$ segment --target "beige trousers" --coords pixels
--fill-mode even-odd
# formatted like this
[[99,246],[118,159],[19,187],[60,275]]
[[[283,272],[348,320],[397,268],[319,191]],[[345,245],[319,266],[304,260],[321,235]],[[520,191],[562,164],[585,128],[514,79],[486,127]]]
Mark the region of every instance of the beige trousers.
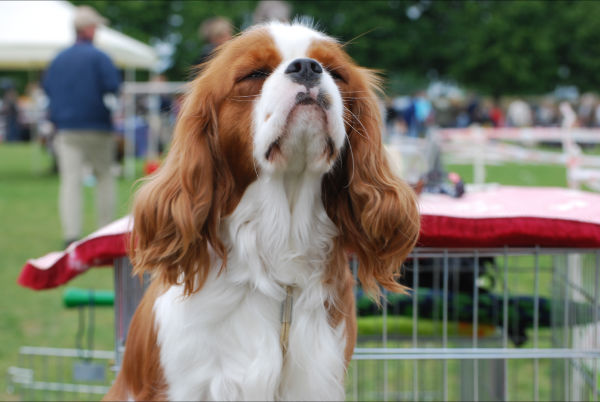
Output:
[[64,240],[77,240],[82,236],[83,204],[83,198],[82,191],[84,166],[90,166],[97,181],[96,188],[96,199],[97,221],[98,227],[106,225],[114,219],[115,199],[115,180],[111,171],[111,167],[114,160],[115,146],[114,138],[111,133],[96,131],[61,130],[55,138],[55,148],[57,153],[60,177],[59,202],[59,209],[63,231]]

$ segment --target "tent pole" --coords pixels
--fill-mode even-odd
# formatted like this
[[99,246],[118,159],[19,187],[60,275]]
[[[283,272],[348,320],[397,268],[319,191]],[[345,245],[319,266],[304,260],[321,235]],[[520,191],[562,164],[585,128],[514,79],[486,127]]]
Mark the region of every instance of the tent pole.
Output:
[[[125,145],[125,177],[132,180],[135,176],[135,127],[136,126],[135,119],[136,115],[135,104],[135,93],[132,91],[127,91],[127,86],[124,95],[124,123]],[[126,83],[135,82],[135,68],[127,68],[125,71],[125,79]]]
[[31,108],[30,112],[33,117],[30,123],[30,144],[33,144],[34,152],[32,160],[32,170],[35,175],[41,173],[41,162],[43,155],[43,148],[40,141],[39,136],[38,128],[42,117],[41,112],[38,108],[39,104],[35,98],[33,92],[27,92],[27,88],[34,83],[38,84],[35,73],[34,68],[30,67],[27,71],[28,78],[26,88],[24,95],[29,96]]
[[[149,94],[149,118],[148,147],[146,155],[146,159],[150,161],[157,159],[159,152],[159,140],[161,127],[160,104],[161,100],[159,92],[153,93]],[[158,73],[151,72],[150,82],[157,82]]]

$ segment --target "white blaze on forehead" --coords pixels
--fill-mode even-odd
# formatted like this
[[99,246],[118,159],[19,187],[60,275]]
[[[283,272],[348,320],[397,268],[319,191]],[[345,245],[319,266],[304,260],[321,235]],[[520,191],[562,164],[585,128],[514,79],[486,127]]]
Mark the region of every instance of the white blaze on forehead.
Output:
[[303,57],[307,57],[307,53],[310,46],[315,40],[322,40],[335,41],[332,38],[312,29],[300,24],[289,25],[275,22],[268,25],[269,30],[281,55],[283,60],[290,60]]
[[[320,110],[317,106],[301,108],[291,115],[297,105],[297,95],[308,90],[304,85],[295,82],[284,72],[293,60],[307,57],[313,43],[322,41],[335,42],[333,38],[300,24],[284,24],[276,22],[267,24],[266,28],[282,58],[281,62],[266,79],[254,105],[253,118],[254,156],[265,172],[286,171],[299,171],[307,167],[313,172],[323,173],[332,166],[333,160],[329,157],[332,144],[337,152],[343,147],[345,136],[342,99],[335,82],[325,69],[316,88],[311,89],[311,95],[317,102],[317,93],[328,98],[327,106]],[[276,158],[271,158],[273,148],[276,154]]]

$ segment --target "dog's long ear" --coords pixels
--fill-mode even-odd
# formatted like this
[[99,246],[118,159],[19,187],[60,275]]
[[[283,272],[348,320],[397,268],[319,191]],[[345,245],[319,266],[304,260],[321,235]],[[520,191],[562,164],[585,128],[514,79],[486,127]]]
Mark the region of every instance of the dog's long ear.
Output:
[[208,87],[207,78],[199,77],[192,83],[192,90],[187,96],[179,115],[171,148],[164,163],[153,176],[147,179],[135,196],[133,208],[134,224],[130,245],[130,253],[136,273],[148,271],[158,275],[168,284],[183,284],[188,295],[200,289],[207,278],[211,261],[209,246],[222,261],[222,267],[226,265],[226,250],[218,236],[219,223],[233,189],[233,181],[220,150],[217,135],[216,103]]
[[345,102],[346,113],[344,117],[346,122],[347,143],[338,164],[323,180],[323,200],[329,216],[338,226],[343,246],[357,255],[359,262],[359,278],[364,289],[371,295],[377,298],[380,292],[378,283],[390,291],[401,292],[405,289],[397,281],[402,263],[417,241],[420,224],[416,195],[408,185],[392,173],[382,142],[382,126],[381,111],[375,93],[378,87],[377,75],[368,70],[355,67],[352,77],[352,88],[342,92]]

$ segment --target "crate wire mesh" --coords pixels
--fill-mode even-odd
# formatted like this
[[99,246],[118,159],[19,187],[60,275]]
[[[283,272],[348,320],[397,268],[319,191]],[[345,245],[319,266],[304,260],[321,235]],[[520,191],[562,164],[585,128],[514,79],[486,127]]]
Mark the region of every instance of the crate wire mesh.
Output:
[[73,400],[100,400],[109,389],[111,384],[115,377],[115,372],[111,369],[115,356],[114,351],[108,351],[81,349],[69,349],[42,347],[33,347],[23,346],[19,350],[18,366],[10,367],[8,371],[8,392],[19,396],[21,400],[56,400],[60,401]]
[[[356,287],[359,337],[355,353],[347,374],[346,387],[348,400],[598,400],[599,336],[599,300],[600,250],[502,248],[481,250],[420,248],[414,250],[404,268],[404,284],[415,290],[408,295],[385,294],[388,300],[379,311]],[[97,400],[107,391],[118,369],[129,322],[146,284],[131,276],[131,265],[125,257],[115,261],[115,352],[23,347],[20,351],[18,366],[9,369],[9,387],[24,400]],[[82,361],[103,364],[107,371],[103,382],[73,381],[72,365]],[[357,262],[351,260],[351,268],[356,274]]]
[[114,300],[115,326],[115,370],[119,370],[123,356],[130,322],[138,305],[142,298],[146,288],[149,286],[151,278],[150,274],[145,273],[142,280],[138,277],[132,275],[133,268],[128,258],[119,258],[114,261],[114,272],[115,296]]
[[[405,284],[414,289],[408,297],[389,295],[380,315],[360,307],[365,298],[357,288],[359,320],[359,340],[346,382],[347,399],[354,400],[598,400],[599,326],[599,304],[600,250],[506,248],[480,250],[436,249],[416,249],[405,265]],[[379,327],[379,335],[368,325],[368,321]]]

